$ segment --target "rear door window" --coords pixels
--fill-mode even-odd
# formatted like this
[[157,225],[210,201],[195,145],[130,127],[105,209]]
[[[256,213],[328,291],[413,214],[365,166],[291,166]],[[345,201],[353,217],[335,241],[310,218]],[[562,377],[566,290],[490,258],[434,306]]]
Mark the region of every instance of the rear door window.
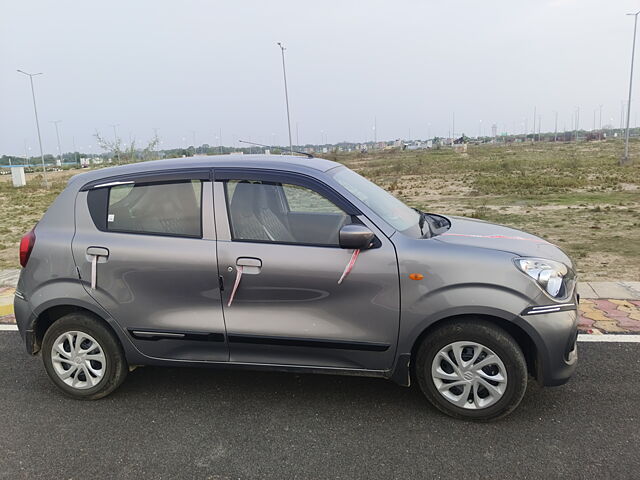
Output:
[[199,180],[181,181],[144,184],[127,184],[110,187],[108,202],[106,230],[115,232],[136,233],[193,237],[202,237],[201,207],[202,199],[202,182]]

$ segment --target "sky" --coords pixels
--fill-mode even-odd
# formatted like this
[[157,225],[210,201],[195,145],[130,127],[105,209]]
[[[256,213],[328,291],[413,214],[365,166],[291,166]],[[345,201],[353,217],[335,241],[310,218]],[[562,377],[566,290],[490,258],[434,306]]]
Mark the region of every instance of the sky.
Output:
[[[0,155],[39,154],[29,79],[15,69],[44,74],[34,78],[44,153],[58,153],[54,121],[58,121],[62,151],[99,152],[94,133],[114,137],[113,124],[120,139],[146,143],[156,128],[164,149],[199,144],[238,146],[239,138],[265,144],[288,145],[281,52],[276,42],[285,44],[293,144],[423,138],[449,135],[455,122],[455,135],[489,135],[495,122],[499,133],[533,131],[534,109],[542,131],[553,131],[557,111],[559,130],[571,129],[579,107],[579,127],[589,129],[599,125],[602,104],[602,124],[620,125],[621,102],[627,99],[634,18],[624,14],[640,10],[640,0],[404,0],[386,1],[324,0],[320,2],[283,1],[113,0],[106,2],[62,0],[0,1]],[[632,103],[631,124],[636,123],[640,92],[637,88]]]

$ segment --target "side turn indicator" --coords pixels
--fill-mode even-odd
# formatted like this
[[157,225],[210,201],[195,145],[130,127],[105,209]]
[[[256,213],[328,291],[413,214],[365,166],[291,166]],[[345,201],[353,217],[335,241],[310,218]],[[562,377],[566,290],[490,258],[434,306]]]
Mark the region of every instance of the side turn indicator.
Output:
[[409,278],[413,280],[422,280],[424,277],[425,276],[419,273],[411,273],[410,275],[409,273]]

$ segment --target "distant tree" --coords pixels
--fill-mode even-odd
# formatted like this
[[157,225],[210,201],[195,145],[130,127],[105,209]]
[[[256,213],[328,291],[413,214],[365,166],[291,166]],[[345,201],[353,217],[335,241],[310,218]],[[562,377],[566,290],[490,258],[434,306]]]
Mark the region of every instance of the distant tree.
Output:
[[136,148],[136,141],[134,137],[128,144],[124,145],[121,139],[117,138],[113,141],[106,138],[96,131],[94,135],[100,148],[108,152],[112,152],[117,161],[126,163],[136,161],[139,159],[144,160],[148,160],[156,156],[156,149],[159,143],[159,137],[155,134],[143,149]]
[[468,142],[469,141],[469,137],[467,137],[463,132],[462,136],[454,140],[454,143],[457,144],[463,144]]

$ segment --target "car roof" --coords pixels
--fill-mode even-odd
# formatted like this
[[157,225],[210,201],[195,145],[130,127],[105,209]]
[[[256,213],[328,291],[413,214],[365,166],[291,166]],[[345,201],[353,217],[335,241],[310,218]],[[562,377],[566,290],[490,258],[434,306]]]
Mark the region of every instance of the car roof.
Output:
[[69,185],[89,182],[94,180],[123,175],[181,169],[214,168],[230,168],[228,167],[270,169],[312,173],[308,170],[315,170],[321,172],[325,172],[340,165],[339,163],[320,158],[311,158],[291,155],[241,154],[198,156],[158,160],[128,164],[94,170],[76,175],[71,178]]

